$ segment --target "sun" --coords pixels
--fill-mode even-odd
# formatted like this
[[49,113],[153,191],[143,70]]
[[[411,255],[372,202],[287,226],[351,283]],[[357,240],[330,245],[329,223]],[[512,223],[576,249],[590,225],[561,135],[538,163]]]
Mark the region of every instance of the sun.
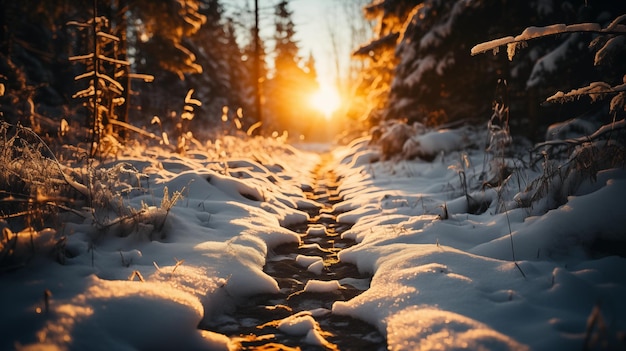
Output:
[[310,105],[314,108],[323,113],[323,114],[326,119],[330,119],[335,111],[339,108],[341,104],[341,100],[340,95],[336,88],[329,84],[322,84],[317,92],[310,96],[309,101]]

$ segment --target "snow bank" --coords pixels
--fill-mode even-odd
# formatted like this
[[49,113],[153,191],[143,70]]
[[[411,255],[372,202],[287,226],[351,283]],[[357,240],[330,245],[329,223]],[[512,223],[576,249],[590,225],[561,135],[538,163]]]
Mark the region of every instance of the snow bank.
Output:
[[493,330],[486,325],[461,315],[451,312],[429,307],[421,308],[415,306],[403,310],[393,315],[388,322],[387,332],[389,344],[395,345],[395,349],[410,350],[458,350],[463,349],[478,350],[482,349],[497,350],[530,350],[527,346],[522,345],[509,337]]
[[419,157],[426,160],[433,160],[438,154],[443,153],[447,154],[452,151],[461,150],[466,144],[466,143],[462,134],[459,130],[439,130],[437,131],[433,131],[413,137],[406,142],[403,147],[403,152],[406,157],[409,158]]
[[[340,190],[346,201],[334,206],[345,211],[337,220],[355,224],[342,236],[355,239],[359,244],[339,252],[339,260],[357,265],[360,272],[374,274],[369,289],[351,300],[333,303],[332,313],[356,317],[375,325],[387,338],[389,350],[435,349],[440,350],[473,349],[521,350],[576,349],[585,344],[588,332],[610,348],[617,349],[623,346],[620,336],[626,329],[626,304],[622,297],[626,293],[625,258],[608,253],[596,258],[588,252],[595,242],[623,243],[626,224],[620,212],[626,188],[622,170],[598,172],[596,182],[582,182],[561,206],[540,216],[529,216],[532,209],[510,206],[509,211],[499,210],[501,196],[514,197],[531,179],[542,175],[531,172],[512,177],[502,190],[480,190],[478,180],[485,155],[479,150],[445,147],[463,144],[463,134],[426,133],[423,137],[434,150],[447,150],[431,162],[420,160],[387,161],[366,165],[342,164],[335,171],[344,178]],[[483,198],[488,205],[484,213],[468,214],[467,200],[459,176],[459,170],[463,170],[472,198]],[[601,319],[606,327],[589,326],[591,315]]]
[[[87,212],[86,218],[74,217],[66,222],[61,233],[48,228],[33,234],[33,241],[43,250],[26,266],[0,278],[3,292],[0,304],[4,317],[1,322],[0,349],[70,349],[119,350],[158,349],[228,350],[234,348],[228,337],[197,329],[201,321],[214,318],[235,305],[233,300],[254,294],[279,292],[278,283],[262,271],[268,250],[283,243],[300,243],[300,235],[280,226],[307,222],[308,215],[298,209],[320,205],[305,201],[301,185],[307,182],[319,156],[265,141],[259,145],[255,139],[237,144],[226,138],[215,155],[209,150],[191,152],[189,157],[167,154],[161,150],[150,150],[120,158],[131,168],[137,169],[144,175],[140,189],[131,177],[119,177],[109,196],[121,189],[125,191],[110,208],[97,209],[95,219]],[[219,162],[226,148],[232,160]],[[249,147],[254,149],[254,160],[239,155],[250,155]],[[28,241],[28,236],[19,234],[21,251],[23,239]],[[310,265],[312,271],[320,270],[315,261]],[[183,196],[170,203],[176,192]],[[117,163],[108,163],[107,167],[115,168]],[[54,262],[61,257],[65,265]],[[47,256],[51,249],[56,255]]]

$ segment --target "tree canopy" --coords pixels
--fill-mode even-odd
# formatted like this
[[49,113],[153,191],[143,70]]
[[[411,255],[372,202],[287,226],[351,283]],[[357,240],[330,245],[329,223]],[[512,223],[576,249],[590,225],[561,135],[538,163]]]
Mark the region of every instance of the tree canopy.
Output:
[[473,45],[514,32],[519,32],[528,26],[539,26],[557,23],[574,23],[589,22],[606,23],[626,11],[626,3],[606,0],[557,3],[552,1],[526,2],[514,2],[498,0],[452,1],[427,0],[423,1],[385,0],[375,1],[365,8],[365,14],[377,22],[374,38],[357,49],[354,54],[369,63],[360,75],[360,90],[372,107],[368,110],[369,121],[375,125],[379,120],[400,119],[434,125],[463,119],[482,118],[490,112],[498,80],[504,78],[508,83],[513,128],[530,134],[537,133],[539,125],[546,125],[559,119],[569,118],[581,106],[538,106],[560,86],[581,86],[599,78],[611,81],[622,78],[624,72],[615,72],[615,66],[609,70],[593,65],[594,50],[586,45],[592,39],[590,35],[574,33],[540,40],[529,50],[521,49],[516,61],[508,61],[505,56],[481,55],[472,57],[469,52]]

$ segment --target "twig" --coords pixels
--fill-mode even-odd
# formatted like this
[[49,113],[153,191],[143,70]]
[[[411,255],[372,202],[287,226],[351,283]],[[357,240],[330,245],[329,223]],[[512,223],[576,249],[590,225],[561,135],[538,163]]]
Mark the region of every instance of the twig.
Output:
[[128,123],[123,122],[115,119],[110,119],[109,122],[111,124],[123,127],[127,129],[137,133],[155,140],[161,140],[163,139],[159,137],[152,133],[147,132],[143,130]]
[[515,265],[525,279],[526,279],[526,275],[525,274],[517,262],[515,255],[514,245],[511,226],[510,221],[508,214],[508,209],[506,208],[506,204],[503,200],[502,204],[504,208],[504,211],[506,218],[509,231],[510,242],[511,244],[512,258]]
[[14,125],[0,120],[0,124],[1,123],[8,126],[13,127],[21,131],[27,132],[29,134],[33,135],[45,148],[50,154],[51,160],[54,162],[66,183],[82,195],[87,198],[89,198],[89,192],[88,188],[84,185],[77,182],[73,180],[64,172],[60,163],[56,158],[54,154],[47,144],[43,141],[39,135],[30,129],[18,125]]
[[563,145],[579,145],[599,138],[605,134],[618,130],[626,129],[626,120],[622,119],[613,123],[602,125],[597,131],[590,135],[581,137],[562,140],[551,140],[536,144],[532,150],[535,151],[540,148],[544,146]]

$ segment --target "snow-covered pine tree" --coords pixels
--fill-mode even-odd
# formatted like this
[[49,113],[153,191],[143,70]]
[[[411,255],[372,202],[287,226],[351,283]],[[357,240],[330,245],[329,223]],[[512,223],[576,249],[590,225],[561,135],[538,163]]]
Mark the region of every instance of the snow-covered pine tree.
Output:
[[545,37],[564,36],[562,44],[536,65],[529,81],[533,82],[538,76],[538,71],[552,67],[569,58],[568,45],[582,34],[594,34],[590,47],[594,54],[593,66],[609,65],[607,71],[617,75],[609,81],[599,80],[567,92],[560,91],[546,98],[547,102],[568,102],[588,98],[591,102],[608,101],[597,110],[602,112],[586,116],[577,112],[569,121],[549,126],[545,141],[536,145],[533,151],[542,151],[538,158],[543,161],[543,174],[530,183],[528,187],[516,197],[517,205],[530,208],[533,214],[539,214],[566,203],[569,196],[576,192],[585,179],[595,180],[600,171],[624,166],[626,158],[626,148],[624,144],[626,137],[626,68],[622,63],[626,55],[626,50],[623,44],[626,37],[626,12],[608,20],[604,11],[599,19],[605,19],[605,24],[589,22],[570,24],[555,24],[539,27],[533,26],[525,28],[519,35],[502,37],[478,44],[472,48],[471,53],[476,54],[492,50],[496,54],[501,46],[506,46],[509,60],[513,60],[517,53],[529,41]]
[[200,4],[199,13],[205,17],[206,21],[194,35],[183,40],[195,53],[196,63],[202,67],[201,72],[185,75],[185,80],[178,83],[195,90],[195,97],[204,103],[198,109],[197,114],[198,118],[193,121],[197,126],[201,126],[205,129],[217,126],[223,106],[237,107],[231,105],[237,103],[233,97],[239,94],[232,89],[229,64],[230,56],[238,57],[238,45],[228,37],[226,23],[223,18],[223,8],[218,0],[202,0]]
[[347,113],[366,121],[370,125],[375,125],[384,119],[383,112],[388,102],[389,89],[394,76],[394,69],[398,63],[395,52],[399,38],[403,35],[407,21],[412,18],[412,13],[420,7],[420,2],[397,0],[374,1],[364,8],[365,17],[369,20],[377,23],[373,31],[374,38],[354,51],[353,56],[365,62],[356,85],[354,100]]
[[[508,62],[506,57],[486,55],[472,57],[466,53],[473,44],[489,38],[523,30],[527,25],[540,26],[556,23],[572,23],[590,21],[606,21],[608,16],[621,13],[626,3],[607,0],[564,2],[546,0],[531,2],[515,2],[500,0],[457,0],[453,1],[427,0],[417,2],[404,0],[379,0],[369,7],[377,16],[378,31],[374,40],[360,49],[358,53],[371,56],[370,63],[363,73],[364,87],[373,86],[372,91],[388,101],[373,109],[372,116],[381,119],[402,119],[435,124],[469,118],[481,118],[490,114],[491,100],[498,79],[506,79],[509,83],[511,122],[512,131],[532,133],[541,127],[569,115],[569,107],[539,108],[540,96],[554,90],[555,77],[574,86],[587,84],[593,73],[585,62],[594,57],[588,48],[585,36],[570,38],[565,46],[553,39],[539,40],[531,49],[522,52],[514,62]],[[386,83],[371,72],[385,72],[383,63],[395,61],[398,66],[391,65],[390,80]],[[564,52],[567,46],[567,60],[560,59],[558,64],[552,65],[555,61],[548,58]],[[379,52],[386,42],[389,59],[381,61]],[[396,26],[397,39],[386,35],[393,32],[379,30]],[[543,59],[544,69],[537,67]]]
[[[142,119],[148,124],[150,118],[155,115],[162,115],[180,109],[180,102],[191,87],[186,77],[203,72],[203,68],[197,61],[197,53],[190,39],[208,20],[200,11],[202,7],[200,0],[164,0],[160,1],[146,0],[134,0],[129,2],[129,19],[134,25],[130,36],[133,41],[134,50],[132,60],[134,69],[143,72],[149,72],[156,77],[154,83],[142,88],[142,93],[138,98],[141,109],[130,113],[135,114],[136,120]],[[163,118],[162,122],[167,124],[167,119]]]
[[493,91],[499,78],[509,79],[509,69],[505,60],[486,57],[479,60],[473,59],[466,53],[473,39],[486,32],[500,32],[504,26],[515,27],[520,19],[536,18],[531,3],[500,1],[474,1],[458,0],[454,1],[426,0],[420,2],[413,13],[404,21],[403,30],[395,48],[398,63],[389,93],[389,101],[383,113],[385,119],[402,118],[431,125],[435,125],[466,118],[481,117],[489,113]]

